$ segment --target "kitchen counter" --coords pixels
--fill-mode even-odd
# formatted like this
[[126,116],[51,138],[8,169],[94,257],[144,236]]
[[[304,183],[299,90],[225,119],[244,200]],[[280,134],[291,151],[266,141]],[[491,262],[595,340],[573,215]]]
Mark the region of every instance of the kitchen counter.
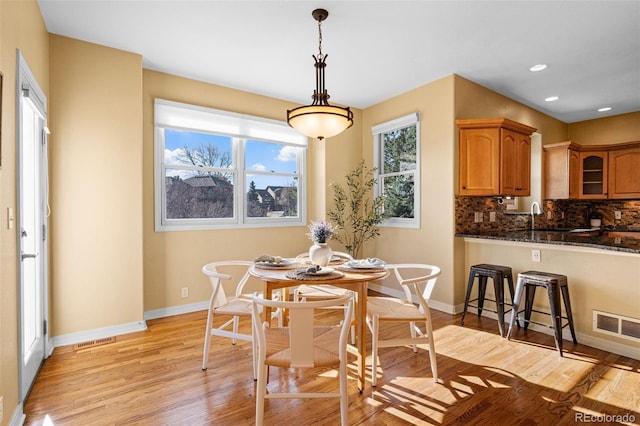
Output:
[[[537,231],[524,230],[509,232],[488,232],[484,234],[461,235],[457,242],[461,247],[460,252],[464,251],[464,264],[458,270],[455,304],[463,307],[468,274],[471,266],[484,263],[510,266],[515,276],[522,271],[533,270],[561,274],[568,277],[573,315],[578,342],[583,345],[591,346],[637,359],[640,359],[640,340],[623,336],[620,329],[616,332],[594,327],[594,314],[603,313],[618,318],[640,319],[640,309],[638,305],[640,298],[640,239],[627,236],[619,240],[599,232]],[[548,298],[539,293],[534,304],[538,310],[548,312]],[[550,327],[532,324],[533,330],[552,335]],[[563,331],[566,339],[572,340],[566,327]],[[493,294],[492,286],[486,286],[490,299]],[[533,254],[534,249],[538,256],[534,261]],[[550,347],[554,346],[552,337]],[[550,320],[541,318],[545,323]],[[483,315],[492,315],[483,311]]]
[[[499,231],[501,230],[486,231],[482,231],[475,233],[460,233],[454,236],[459,237],[535,243],[585,247],[636,254],[640,254],[640,239],[628,235],[638,235],[640,238],[640,232],[633,233],[621,232],[620,230],[600,231],[570,232],[566,230],[524,230]],[[616,231],[620,236],[614,236]],[[613,236],[607,236],[610,232]]]

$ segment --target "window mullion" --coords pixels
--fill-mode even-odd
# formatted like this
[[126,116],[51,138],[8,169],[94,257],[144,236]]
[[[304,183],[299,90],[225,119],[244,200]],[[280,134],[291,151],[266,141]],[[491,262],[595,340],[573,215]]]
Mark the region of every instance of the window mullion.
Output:
[[242,138],[233,138],[234,150],[234,156],[235,156],[233,165],[235,171],[237,188],[234,192],[237,198],[236,202],[237,212],[237,220],[239,224],[244,224],[247,218],[246,205],[245,183],[246,177],[245,173],[246,159],[246,139]]

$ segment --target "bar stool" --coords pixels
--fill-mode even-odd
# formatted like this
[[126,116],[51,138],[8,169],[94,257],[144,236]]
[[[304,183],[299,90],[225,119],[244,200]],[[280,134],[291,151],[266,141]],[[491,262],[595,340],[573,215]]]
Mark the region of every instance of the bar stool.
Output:
[[[506,266],[487,264],[479,264],[471,266],[469,276],[464,308],[461,320],[461,325],[464,325],[464,321],[468,307],[475,307],[478,311],[478,316],[482,315],[485,300],[491,301],[496,304],[496,311],[485,309],[489,311],[497,313],[498,319],[498,325],[501,337],[504,337],[504,280],[506,279],[512,301],[514,297],[514,287],[512,273],[512,269]],[[495,300],[485,298],[487,278],[492,278],[494,288]],[[477,276],[479,279],[478,298],[470,300],[473,285]],[[477,301],[477,305],[472,305],[471,302]]]
[[[528,271],[518,274],[515,296],[513,301],[512,314],[506,339],[510,339],[512,328],[520,313],[525,312],[524,327],[525,331],[529,323],[533,323],[541,325],[548,326],[547,324],[531,321],[531,313],[535,312],[551,316],[552,322],[551,327],[554,331],[554,337],[557,349],[561,357],[563,356],[562,349],[562,329],[569,325],[574,344],[577,344],[572,315],[567,278],[566,276],[557,274],[535,271]],[[539,287],[545,287],[549,298],[550,312],[544,312],[533,309],[533,305],[535,290]],[[525,305],[525,309],[518,311],[523,288],[526,288]],[[562,294],[566,315],[562,317],[562,312],[560,302],[560,294]],[[563,319],[568,321],[563,325],[562,323]]]

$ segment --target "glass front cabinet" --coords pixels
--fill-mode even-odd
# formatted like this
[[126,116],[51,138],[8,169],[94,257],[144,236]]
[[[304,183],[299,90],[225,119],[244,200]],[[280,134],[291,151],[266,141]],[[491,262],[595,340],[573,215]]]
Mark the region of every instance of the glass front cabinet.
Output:
[[585,151],[580,153],[580,162],[581,166],[579,175],[580,181],[579,185],[580,191],[579,198],[588,199],[602,199],[607,198],[607,175],[608,153],[605,151]]

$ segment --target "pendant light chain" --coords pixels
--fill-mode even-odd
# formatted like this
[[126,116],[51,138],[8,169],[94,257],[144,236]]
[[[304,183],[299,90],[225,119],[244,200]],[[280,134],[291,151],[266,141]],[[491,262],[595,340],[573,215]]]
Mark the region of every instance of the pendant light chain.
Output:
[[316,87],[312,96],[313,101],[310,105],[302,106],[287,111],[287,124],[309,137],[313,137],[319,140],[334,136],[353,125],[353,113],[350,108],[330,105],[328,101],[330,97],[325,87],[325,72],[327,55],[322,53],[322,21],[327,18],[328,12],[323,9],[317,9],[312,12],[313,17],[318,23],[318,55],[312,55],[315,61],[316,81]]
[[318,22],[318,31],[319,35],[318,42],[319,54],[319,58],[317,59],[321,60],[323,59],[322,48],[322,27],[321,29],[322,22],[320,19]]

